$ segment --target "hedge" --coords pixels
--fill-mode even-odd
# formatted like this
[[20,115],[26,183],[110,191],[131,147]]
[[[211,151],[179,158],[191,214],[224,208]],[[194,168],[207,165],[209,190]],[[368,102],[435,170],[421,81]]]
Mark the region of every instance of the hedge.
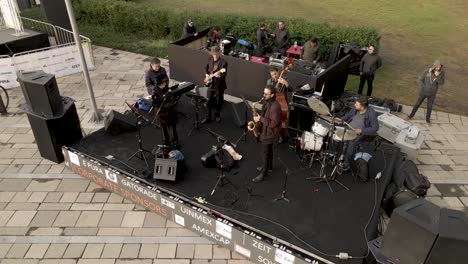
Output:
[[379,46],[380,36],[375,29],[367,27],[355,27],[331,26],[325,23],[313,23],[300,18],[262,17],[258,16],[236,15],[198,11],[181,11],[164,9],[152,6],[148,7],[137,3],[119,0],[75,0],[74,5],[76,16],[79,21],[95,25],[107,26],[116,32],[140,35],[157,39],[166,39],[177,40],[181,35],[183,26],[187,18],[193,19],[197,28],[202,29],[215,26],[223,35],[227,32],[233,32],[236,37],[256,43],[256,30],[261,22],[266,22],[270,30],[276,28],[278,20],[284,20],[290,33],[290,42],[304,43],[313,36],[318,37],[325,57],[327,57],[332,46],[335,41],[366,46],[371,44]]

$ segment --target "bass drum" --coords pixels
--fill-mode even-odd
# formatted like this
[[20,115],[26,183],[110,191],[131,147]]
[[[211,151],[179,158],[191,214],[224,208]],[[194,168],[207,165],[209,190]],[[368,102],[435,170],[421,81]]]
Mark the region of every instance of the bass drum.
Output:
[[323,137],[319,135],[315,134],[311,132],[306,131],[302,134],[300,142],[302,151],[303,150],[316,151],[320,151],[322,147],[323,143]]

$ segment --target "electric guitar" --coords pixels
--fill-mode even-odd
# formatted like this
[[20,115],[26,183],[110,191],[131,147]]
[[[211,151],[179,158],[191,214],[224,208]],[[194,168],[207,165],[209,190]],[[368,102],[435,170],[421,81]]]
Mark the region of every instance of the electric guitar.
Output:
[[206,76],[204,80],[205,85],[208,85],[212,82],[213,76],[214,78],[217,73],[225,73],[227,69],[223,68],[219,70],[214,72],[213,73]]

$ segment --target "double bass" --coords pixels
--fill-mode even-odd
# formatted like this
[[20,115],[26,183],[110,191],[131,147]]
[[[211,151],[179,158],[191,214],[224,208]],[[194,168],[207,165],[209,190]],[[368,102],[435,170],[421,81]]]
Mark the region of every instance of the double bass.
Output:
[[280,134],[285,136],[286,132],[286,124],[288,117],[288,103],[286,99],[286,95],[287,91],[286,87],[282,84],[279,83],[279,79],[282,78],[283,75],[287,74],[289,67],[292,63],[292,59],[288,58],[287,62],[282,70],[278,79],[278,81],[275,88],[276,88],[277,92],[276,93],[276,99],[280,105],[281,107],[281,125]]

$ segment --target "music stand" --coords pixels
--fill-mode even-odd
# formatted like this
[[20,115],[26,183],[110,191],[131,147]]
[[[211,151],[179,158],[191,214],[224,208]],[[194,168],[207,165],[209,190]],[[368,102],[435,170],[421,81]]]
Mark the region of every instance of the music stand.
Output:
[[292,202],[287,197],[287,192],[286,192],[288,177],[289,173],[289,169],[287,165],[278,157],[278,159],[280,162],[285,168],[285,173],[282,192],[280,196],[273,201],[277,202],[275,201],[280,201],[282,200],[288,203]]
[[243,96],[241,96],[242,98],[242,100],[246,107],[244,113],[244,124],[240,127],[243,128],[243,133],[238,139],[236,142],[237,145],[240,141],[242,138],[242,141],[246,142],[247,141],[248,127],[248,121],[249,123],[248,116],[248,110],[250,109],[252,113],[254,110],[247,102]]
[[192,127],[189,131],[188,136],[191,136],[193,131],[195,130],[199,130],[205,126],[201,125],[199,119],[200,105],[203,101],[207,101],[207,98],[200,95],[195,94],[191,93],[187,93],[184,95],[191,99],[192,104],[195,106],[195,120]]
[[137,119],[136,127],[137,129],[137,136],[139,149],[129,158],[126,160],[128,161],[135,157],[140,159],[144,161],[147,167],[149,169],[149,165],[146,158],[145,153],[146,152],[151,154],[151,151],[144,149],[142,145],[141,130],[142,119],[143,120],[150,123],[151,123],[150,120],[145,117],[134,107],[129,104],[125,101],[125,102],[132,112],[133,112]]

